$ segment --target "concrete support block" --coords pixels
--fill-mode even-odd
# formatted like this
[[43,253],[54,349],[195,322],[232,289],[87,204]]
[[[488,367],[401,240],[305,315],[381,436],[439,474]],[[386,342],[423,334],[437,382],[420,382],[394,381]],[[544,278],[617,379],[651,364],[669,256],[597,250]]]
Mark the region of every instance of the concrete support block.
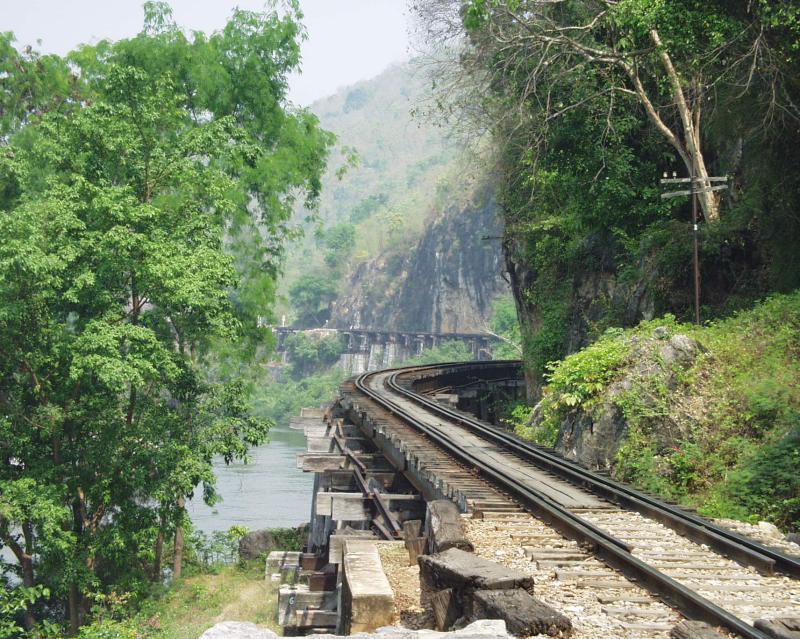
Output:
[[344,556],[345,541],[357,539],[378,541],[376,535],[370,530],[355,530],[351,528],[345,528],[330,535],[328,542],[329,554],[329,563],[334,564],[341,564]]
[[342,586],[340,618],[343,626],[340,630],[345,634],[373,631],[380,627],[391,625],[395,611],[393,591],[383,570],[376,544],[368,541],[358,540],[348,540],[345,544],[343,563],[344,576]]
[[289,566],[298,566],[300,561],[300,552],[290,551],[273,551],[268,554],[266,561],[266,571],[267,575],[276,574],[280,572],[284,565]]

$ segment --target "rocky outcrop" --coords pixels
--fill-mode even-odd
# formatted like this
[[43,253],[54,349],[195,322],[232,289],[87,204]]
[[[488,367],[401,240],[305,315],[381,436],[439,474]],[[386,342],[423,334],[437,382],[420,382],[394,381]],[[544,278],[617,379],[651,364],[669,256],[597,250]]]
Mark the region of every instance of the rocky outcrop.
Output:
[[[676,390],[680,373],[690,367],[705,349],[698,341],[681,334],[671,335],[667,327],[656,327],[650,337],[634,336],[631,340],[631,349],[621,375],[603,391],[601,397],[587,408],[579,406],[567,413],[561,422],[555,448],[566,457],[577,461],[588,468],[606,470],[612,468],[616,455],[626,436],[629,425],[622,405],[624,396],[635,389],[637,398],[642,405],[653,409],[650,418],[650,431],[662,446],[681,440],[684,426],[669,415],[657,410],[659,403],[657,388]],[[532,426],[537,428],[543,422],[543,402],[533,411]]]
[[528,345],[540,341],[544,332],[550,349],[538,354],[538,361],[529,361],[525,371],[528,399],[534,401],[540,398],[543,380],[542,371],[547,361],[562,358],[588,345],[598,326],[632,326],[643,320],[651,320],[664,307],[657,295],[659,274],[653,260],[642,260],[635,270],[635,278],[628,272],[620,272],[615,255],[621,250],[613,237],[594,236],[586,237],[581,247],[581,258],[575,260],[577,265],[544,264],[549,274],[544,275],[535,268],[536,247],[531,247],[529,238],[506,236],[504,243],[505,270],[508,274],[524,340]]
[[482,333],[492,312],[492,304],[498,295],[509,290],[502,276],[503,266],[500,240],[501,230],[497,204],[489,192],[483,189],[468,205],[448,209],[427,230],[413,249],[402,255],[382,256],[358,266],[350,278],[345,290],[333,304],[329,326],[339,328],[369,328],[402,332],[461,333]]
[[250,561],[258,559],[275,547],[275,541],[273,536],[269,530],[258,530],[246,533],[239,541],[238,548],[239,556],[244,560]]

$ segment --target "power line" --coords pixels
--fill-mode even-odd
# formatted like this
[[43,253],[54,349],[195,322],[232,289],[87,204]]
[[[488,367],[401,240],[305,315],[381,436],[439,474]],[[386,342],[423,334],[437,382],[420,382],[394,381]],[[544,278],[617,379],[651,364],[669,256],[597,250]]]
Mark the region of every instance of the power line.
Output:
[[[671,179],[665,171],[660,181],[660,185],[683,184],[691,185],[688,190],[672,191],[661,194],[661,199],[668,199],[676,197],[691,196],[692,202],[693,263],[694,277],[694,290],[695,322],[700,325],[700,295],[701,281],[699,263],[699,252],[697,194],[720,191],[727,189],[728,177],[703,177],[692,175],[691,177],[679,178],[673,170]],[[712,183],[725,182],[712,187]]]

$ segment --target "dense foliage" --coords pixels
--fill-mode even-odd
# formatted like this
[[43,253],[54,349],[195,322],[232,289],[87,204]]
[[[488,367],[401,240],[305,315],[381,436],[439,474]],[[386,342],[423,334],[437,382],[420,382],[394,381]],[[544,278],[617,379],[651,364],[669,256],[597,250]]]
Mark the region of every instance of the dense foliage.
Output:
[[[517,433],[550,446],[555,443],[562,421],[578,413],[590,415],[609,414],[609,404],[619,408],[627,433],[612,465],[615,476],[672,499],[687,502],[714,516],[767,519],[787,528],[800,529],[800,367],[797,356],[800,345],[800,293],[774,296],[753,308],[704,327],[679,323],[671,316],[643,323],[631,330],[612,329],[590,346],[550,366],[537,420],[518,414]],[[658,357],[659,340],[652,337],[655,329],[694,338],[706,349],[688,369],[671,371]],[[628,381],[621,387],[614,384],[623,378]],[[668,382],[671,373],[676,381]]]
[[[256,315],[270,312],[283,242],[293,233],[288,223],[296,194],[316,198],[330,140],[311,114],[286,108],[286,75],[297,67],[302,29],[296,7],[290,5],[284,13],[235,11],[222,32],[186,36],[173,22],[166,4],[146,3],[143,33],[128,40],[82,47],[67,60],[14,50],[7,34],[0,44],[14,63],[4,67],[0,172],[0,517],[0,543],[12,552],[21,586],[2,595],[12,613],[24,603],[21,622],[31,630],[43,614],[65,610],[73,634],[89,615],[92,603],[115,592],[143,593],[148,581],[161,581],[164,549],[171,537],[175,576],[181,575],[185,500],[200,486],[207,500],[214,501],[213,457],[220,454],[228,462],[246,457],[248,447],[264,441],[269,422],[249,415],[246,384],[238,374],[252,351]],[[237,365],[219,366],[221,359],[235,358]]]
[[[588,429],[595,411],[615,402],[627,421],[626,439],[613,468],[619,476],[676,499],[694,500],[713,514],[766,517],[788,527],[798,526],[796,354],[796,296],[774,299],[752,312],[696,330],[674,322],[691,317],[693,285],[690,198],[661,199],[661,193],[686,187],[658,184],[663,173],[700,177],[698,184],[708,188],[707,176],[729,177],[724,196],[706,190],[698,195],[702,316],[706,321],[727,317],[774,292],[788,293],[800,287],[799,239],[800,175],[786,167],[797,165],[800,139],[800,5],[794,0],[744,2],[681,0],[433,0],[415,4],[421,31],[431,45],[455,48],[459,65],[443,65],[435,80],[442,109],[475,136],[488,132],[505,220],[504,252],[521,324],[530,405],[510,410],[506,420],[525,435],[552,446],[564,434],[567,415],[583,414]],[[654,327],[646,322],[633,335],[620,329],[666,313],[669,327],[696,335],[712,352],[693,368],[697,387],[667,388],[652,381],[610,398],[609,385],[630,370],[631,340]],[[669,442],[671,420],[682,420],[679,438]],[[695,413],[684,409],[693,399],[709,409]]]
[[610,326],[628,325],[667,311],[688,318],[692,300],[690,213],[687,197],[661,201],[659,179],[664,171],[731,176],[730,188],[720,202],[710,194],[701,195],[700,252],[704,318],[721,316],[771,291],[790,291],[800,285],[800,267],[794,247],[800,238],[798,174],[783,169],[795,162],[800,134],[800,68],[796,2],[713,2],[645,0],[568,0],[544,3],[533,0],[437,0],[416,5],[425,32],[433,43],[460,36],[458,73],[449,68],[436,80],[445,109],[471,130],[491,132],[506,224],[505,252],[522,324],[525,355],[532,396],[537,394],[547,363],[588,344]]

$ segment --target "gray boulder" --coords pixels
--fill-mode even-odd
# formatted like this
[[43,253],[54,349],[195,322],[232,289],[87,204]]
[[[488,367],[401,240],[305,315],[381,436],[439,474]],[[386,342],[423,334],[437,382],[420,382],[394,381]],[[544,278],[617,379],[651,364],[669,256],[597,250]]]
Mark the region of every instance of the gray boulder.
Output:
[[672,337],[667,344],[660,349],[660,353],[665,365],[669,366],[676,365],[683,367],[689,366],[695,359],[699,353],[705,351],[701,344],[695,340],[685,335],[677,334]]
[[244,560],[253,560],[258,559],[267,553],[275,547],[275,541],[271,533],[267,530],[258,530],[247,533],[240,539],[238,549],[239,556]]
[[[350,635],[350,639],[514,639],[512,635],[507,631],[505,622],[501,620],[478,620],[456,631],[448,632],[442,632],[430,630],[412,630],[396,626],[380,628],[373,633],[358,633]],[[308,636],[314,639],[335,639],[335,635],[322,634]]]
[[[609,470],[613,468],[614,461],[628,431],[627,419],[621,407],[620,398],[637,388],[637,401],[646,409],[652,409],[645,428],[661,443],[668,445],[684,436],[679,423],[662,407],[663,399],[649,388],[665,387],[671,391],[680,391],[680,373],[694,364],[698,357],[707,350],[701,343],[683,334],[669,335],[668,327],[656,327],[652,337],[632,336],[630,355],[618,378],[608,386],[590,408],[579,406],[567,413],[561,422],[555,447],[557,451],[591,469]],[[545,418],[542,408],[534,408],[531,420],[531,427],[538,427]]]
[[277,639],[278,635],[272,631],[267,629],[262,629],[251,623],[247,622],[226,621],[219,623],[205,631],[198,639]]

